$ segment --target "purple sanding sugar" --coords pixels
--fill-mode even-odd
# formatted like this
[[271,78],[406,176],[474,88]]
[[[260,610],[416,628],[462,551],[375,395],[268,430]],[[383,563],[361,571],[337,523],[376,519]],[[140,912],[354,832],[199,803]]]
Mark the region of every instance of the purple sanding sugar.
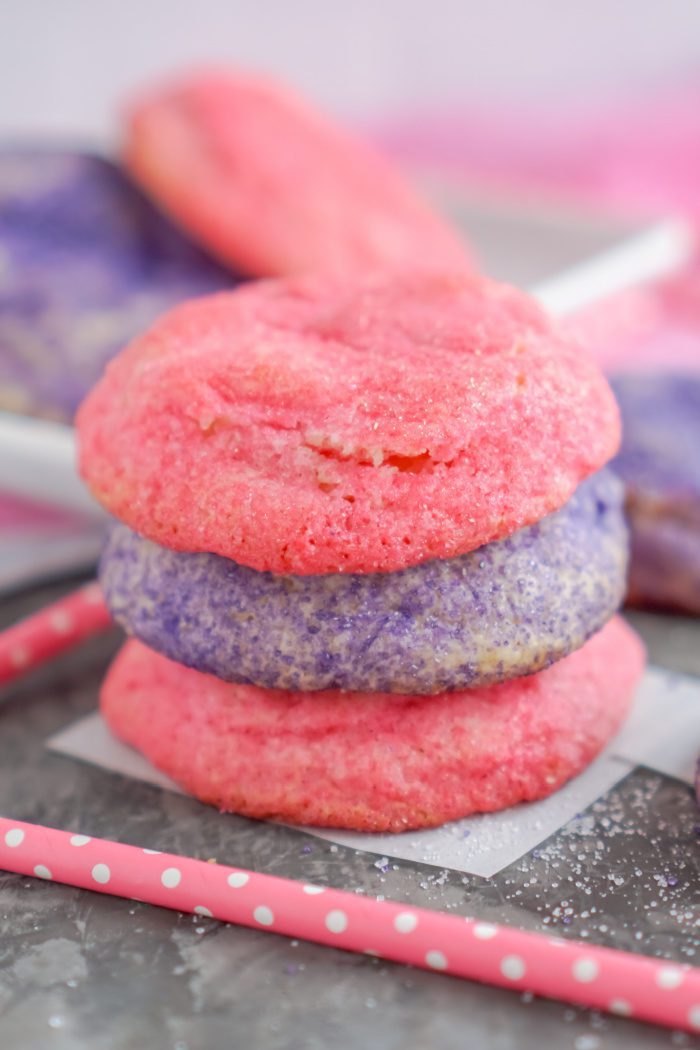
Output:
[[152,648],[181,663],[228,680],[290,690],[340,689],[375,692],[430,693],[496,682],[532,672],[578,648],[609,619],[623,597],[627,544],[621,504],[623,487],[609,472],[602,472],[581,485],[568,505],[539,523],[459,558],[432,561],[390,574],[286,576],[252,570],[216,555],[180,553],[161,548],[119,525],[112,530],[103,554],[100,575],[107,603],[118,622]]
[[700,614],[700,416],[700,375],[671,373],[618,375],[612,382],[621,409],[623,424],[623,447],[612,465],[627,485],[627,509],[631,527],[630,599],[635,604],[678,609],[693,614]]
[[233,286],[236,278],[192,244],[153,207],[117,166],[94,155],[44,149],[0,150],[0,407],[68,420],[111,356],[165,311],[185,299]]

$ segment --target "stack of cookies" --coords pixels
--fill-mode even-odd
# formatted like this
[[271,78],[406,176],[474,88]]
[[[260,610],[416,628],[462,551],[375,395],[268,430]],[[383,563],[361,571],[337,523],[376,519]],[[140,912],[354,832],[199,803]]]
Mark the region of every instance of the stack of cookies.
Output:
[[103,554],[101,580],[109,608],[131,636],[103,684],[102,709],[110,728],[200,799],[248,816],[372,831],[425,827],[547,795],[584,767],[610,738],[624,717],[643,664],[642,646],[615,614],[624,591],[627,550],[620,485],[603,467],[619,446],[619,419],[612,393],[596,366],[560,336],[526,295],[478,276],[422,272],[365,275],[316,274],[263,281],[177,307],[115,358],[78,415],[82,473],[97,499],[118,519]]

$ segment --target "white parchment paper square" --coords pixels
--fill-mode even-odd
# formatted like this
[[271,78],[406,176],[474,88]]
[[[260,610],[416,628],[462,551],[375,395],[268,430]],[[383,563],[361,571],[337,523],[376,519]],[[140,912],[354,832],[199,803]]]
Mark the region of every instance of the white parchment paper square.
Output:
[[[640,686],[630,718],[615,740],[587,769],[548,799],[511,808],[500,813],[475,816],[434,829],[390,835],[373,835],[307,828],[308,832],[326,840],[392,858],[417,861],[489,878],[546,839],[607,791],[637,765],[645,765],[673,777],[691,781],[700,745],[700,680],[650,668]],[[50,749],[127,776],[137,778],[167,790],[181,791],[170,779],[153,768],[140,754],[113,738],[97,713],[83,718],[47,741]]]

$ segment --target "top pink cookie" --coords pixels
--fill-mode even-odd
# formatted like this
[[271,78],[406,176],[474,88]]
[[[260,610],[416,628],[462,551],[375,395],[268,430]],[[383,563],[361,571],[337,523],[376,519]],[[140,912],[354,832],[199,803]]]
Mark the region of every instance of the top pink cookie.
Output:
[[315,269],[365,269],[397,264],[451,269],[472,269],[461,239],[415,194],[389,162],[298,99],[292,92],[264,79],[224,72],[195,75],[143,98],[132,110],[127,130],[126,162],[134,177],[164,210],[218,257],[243,273],[265,276],[290,274]]
[[81,469],[95,496],[112,512],[144,536],[172,549],[216,552],[259,570],[299,574],[396,570],[431,558],[455,556],[535,522],[567,501],[580,481],[614,455],[620,438],[616,401],[600,371],[579,348],[561,340],[534,302],[518,291],[477,276],[403,275],[355,283],[323,275],[273,280],[191,302],[173,310],[117,357],[84,403],[78,417]]

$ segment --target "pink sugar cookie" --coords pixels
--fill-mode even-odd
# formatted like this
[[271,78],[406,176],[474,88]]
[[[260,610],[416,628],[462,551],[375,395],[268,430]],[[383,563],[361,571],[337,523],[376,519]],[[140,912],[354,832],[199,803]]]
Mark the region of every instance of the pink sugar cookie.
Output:
[[463,241],[414,192],[388,161],[297,98],[292,92],[266,79],[221,70],[196,75],[151,93],[135,105],[129,118],[125,156],[131,174],[164,210],[202,244],[235,269],[252,275],[273,276],[314,269],[350,268],[360,270],[393,264],[472,269]]
[[521,292],[476,276],[403,275],[355,283],[321,275],[262,282],[177,307],[114,360],[82,406],[78,418],[81,470],[97,499],[135,531],[167,548],[218,553],[254,569],[296,574],[393,571],[436,557],[450,558],[507,535],[563,506],[581,481],[611,458],[619,443],[619,417],[611,390],[595,364],[556,333],[537,306]]
[[133,745],[198,799],[250,817],[369,831],[397,831],[433,826],[477,812],[491,811],[549,795],[588,764],[620,726],[644,666],[643,647],[634,632],[617,617],[580,649],[543,672],[495,686],[428,697],[357,693],[291,693],[223,682],[172,662],[135,641],[128,642],[109,671],[101,695],[102,713],[114,734]]

